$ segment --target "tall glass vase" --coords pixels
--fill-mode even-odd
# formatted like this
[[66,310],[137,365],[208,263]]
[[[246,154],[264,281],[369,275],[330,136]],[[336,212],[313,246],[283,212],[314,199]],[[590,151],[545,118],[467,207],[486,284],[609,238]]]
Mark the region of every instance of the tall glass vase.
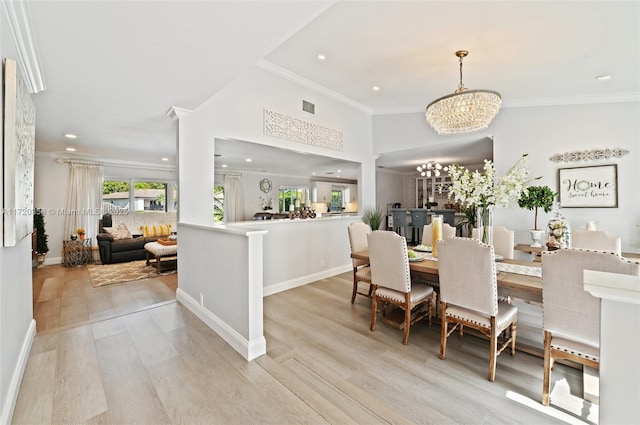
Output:
[[478,229],[478,237],[484,244],[492,246],[493,244],[493,206],[477,206],[476,211],[476,225]]

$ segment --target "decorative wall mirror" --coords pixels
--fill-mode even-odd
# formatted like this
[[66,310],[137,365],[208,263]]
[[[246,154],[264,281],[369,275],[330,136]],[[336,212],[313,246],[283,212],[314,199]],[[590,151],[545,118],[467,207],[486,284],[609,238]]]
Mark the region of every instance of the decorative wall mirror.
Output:
[[272,182],[268,179],[264,178],[266,179],[261,180],[259,184],[261,192],[267,193],[271,191],[272,189]]

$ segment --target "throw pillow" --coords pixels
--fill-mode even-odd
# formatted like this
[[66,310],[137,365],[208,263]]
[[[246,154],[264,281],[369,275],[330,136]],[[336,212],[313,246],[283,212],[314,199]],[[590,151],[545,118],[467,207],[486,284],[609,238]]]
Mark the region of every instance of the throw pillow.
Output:
[[121,239],[128,239],[133,238],[125,223],[121,223],[116,227],[105,227],[103,228],[109,235],[113,237],[114,240]]
[[169,236],[171,233],[171,224],[164,224],[162,225],[149,225],[141,226],[140,229],[143,233],[144,237],[152,237]]

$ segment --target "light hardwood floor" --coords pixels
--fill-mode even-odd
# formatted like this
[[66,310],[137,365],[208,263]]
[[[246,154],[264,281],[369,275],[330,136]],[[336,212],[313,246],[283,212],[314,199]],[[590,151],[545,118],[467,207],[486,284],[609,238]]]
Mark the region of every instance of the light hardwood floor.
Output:
[[401,332],[381,323],[374,332],[369,331],[370,300],[359,296],[354,306],[350,304],[351,274],[347,273],[264,298],[264,307],[267,354],[249,363],[177,301],[118,317],[37,334],[32,348],[13,419],[14,424],[130,424],[135,423],[158,424],[316,424],[443,423],[490,424],[597,423],[597,407],[582,400],[581,371],[557,364],[552,376],[552,407],[541,406],[542,359],[518,352],[514,358],[505,353],[499,356],[495,383],[487,381],[488,342],[474,336],[450,337],[446,360],[439,359],[439,328],[420,321],[412,327],[408,346],[401,345]]

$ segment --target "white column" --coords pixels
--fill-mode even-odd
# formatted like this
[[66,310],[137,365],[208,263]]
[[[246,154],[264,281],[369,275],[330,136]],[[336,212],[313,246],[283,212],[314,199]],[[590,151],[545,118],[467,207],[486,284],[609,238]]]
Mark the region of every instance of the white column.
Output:
[[617,424],[640,424],[640,276],[634,276],[584,270],[584,288],[594,296],[601,298],[600,365],[600,425]]

